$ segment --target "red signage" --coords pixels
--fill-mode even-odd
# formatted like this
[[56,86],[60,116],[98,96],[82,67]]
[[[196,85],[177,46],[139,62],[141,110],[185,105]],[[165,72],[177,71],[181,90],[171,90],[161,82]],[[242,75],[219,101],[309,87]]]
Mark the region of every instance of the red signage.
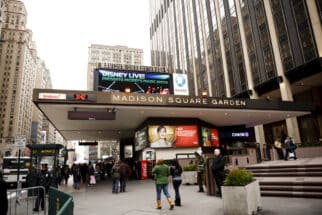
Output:
[[201,130],[202,142],[204,147],[219,147],[219,134],[217,129],[212,129],[204,127],[202,127]]
[[198,131],[198,127],[193,125],[191,126],[176,126],[175,131],[175,135],[176,139],[175,144],[176,147],[198,147],[199,145]]
[[76,93],[75,95],[74,93],[74,97],[76,100],[80,100],[83,101],[87,100],[87,94],[83,93]]
[[141,179],[144,180],[148,178],[148,167],[147,163],[148,164],[147,160],[142,160],[141,163]]

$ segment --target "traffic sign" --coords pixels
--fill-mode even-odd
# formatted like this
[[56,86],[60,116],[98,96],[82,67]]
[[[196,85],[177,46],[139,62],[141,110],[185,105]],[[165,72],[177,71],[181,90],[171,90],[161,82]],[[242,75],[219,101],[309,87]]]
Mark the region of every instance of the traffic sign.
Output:
[[26,136],[24,135],[19,135],[15,136],[15,144],[14,142],[15,147],[22,148],[24,148],[26,145]]

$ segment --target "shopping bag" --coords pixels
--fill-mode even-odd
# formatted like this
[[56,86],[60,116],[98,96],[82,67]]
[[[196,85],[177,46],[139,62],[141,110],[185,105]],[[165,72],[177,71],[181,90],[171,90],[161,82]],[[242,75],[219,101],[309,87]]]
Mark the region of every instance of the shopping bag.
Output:
[[96,184],[96,179],[94,175],[91,175],[90,178],[90,184]]

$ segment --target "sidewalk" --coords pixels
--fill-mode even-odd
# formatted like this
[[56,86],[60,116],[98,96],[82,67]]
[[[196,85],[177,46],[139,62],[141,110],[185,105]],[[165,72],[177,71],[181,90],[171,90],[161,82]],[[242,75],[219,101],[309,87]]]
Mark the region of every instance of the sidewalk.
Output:
[[[111,194],[112,184],[110,180],[102,181],[100,183],[93,187],[82,186],[80,190],[74,190],[70,183],[68,186],[64,185],[60,186],[61,189],[70,193],[73,195],[75,205],[74,210],[74,214],[79,215],[98,215],[102,214],[121,215],[148,215],[159,214],[192,215],[196,214],[201,215],[209,215],[214,214],[219,215],[223,215],[222,203],[222,199],[197,192],[198,188],[194,185],[181,185],[182,207],[176,207],[172,212],[168,208],[168,204],[162,195],[162,210],[156,210],[155,197],[155,188],[154,181],[150,180],[138,181],[129,181],[127,187],[127,193]],[[284,198],[266,197],[262,197],[262,202],[263,210],[258,214],[265,215],[281,215],[285,214],[300,215],[316,215],[321,214],[322,208],[321,199]],[[171,184],[169,189],[171,196],[175,195]]]

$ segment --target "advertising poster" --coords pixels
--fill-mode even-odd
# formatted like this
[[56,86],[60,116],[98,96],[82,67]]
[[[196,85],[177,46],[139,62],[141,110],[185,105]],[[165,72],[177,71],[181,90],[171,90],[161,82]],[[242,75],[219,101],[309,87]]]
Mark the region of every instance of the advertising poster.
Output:
[[143,149],[148,146],[148,145],[147,128],[144,128],[140,130],[135,133],[135,151],[139,151]]
[[94,90],[109,92],[125,92],[125,88],[130,88],[133,93],[159,94],[168,94],[172,93],[170,89],[171,89],[171,75],[167,73],[154,73],[150,72],[130,71],[121,70],[103,69],[99,69],[94,72]]
[[176,140],[175,142],[175,146],[178,147],[197,147],[199,146],[198,128],[197,126],[176,126],[175,133]]
[[132,145],[125,145],[124,148],[124,158],[132,158],[133,156],[133,152]]
[[188,80],[187,74],[178,74],[174,73],[173,76],[173,83],[174,95],[189,95]]
[[174,126],[154,125],[152,126],[148,126],[148,132],[150,147],[153,148],[166,148],[173,147],[173,144],[175,140],[175,126]]
[[141,180],[147,179],[148,177],[148,164],[147,160],[142,160],[141,163]]
[[204,127],[201,128],[202,143],[204,147],[219,147],[219,134],[217,129],[212,129]]

